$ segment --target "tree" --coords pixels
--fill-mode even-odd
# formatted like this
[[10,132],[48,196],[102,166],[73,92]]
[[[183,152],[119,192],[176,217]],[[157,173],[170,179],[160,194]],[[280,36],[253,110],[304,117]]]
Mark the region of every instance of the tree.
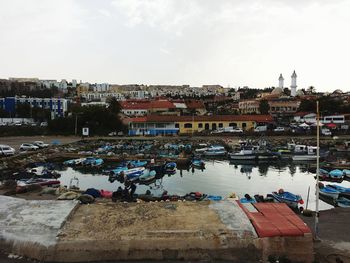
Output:
[[267,100],[260,100],[259,107],[260,114],[269,114],[270,107]]
[[310,86],[307,90],[307,93],[310,94],[315,94],[316,92],[316,90],[314,86]]
[[121,106],[119,102],[115,97],[111,97],[109,100],[109,104],[108,108],[111,112],[115,114],[119,114],[121,110]]

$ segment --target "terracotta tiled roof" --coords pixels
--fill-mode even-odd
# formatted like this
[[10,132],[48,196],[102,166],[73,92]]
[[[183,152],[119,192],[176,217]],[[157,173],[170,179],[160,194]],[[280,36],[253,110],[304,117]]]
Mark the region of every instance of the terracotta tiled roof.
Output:
[[187,107],[187,108],[192,109],[194,109],[205,108],[205,107],[202,101],[196,100],[189,100],[185,102]]
[[182,122],[201,121],[233,121],[231,122],[238,121],[245,121],[268,122],[272,122],[273,120],[272,116],[268,115],[223,115],[201,116],[176,116],[156,115],[150,115],[140,118],[131,118],[130,121],[133,122]]

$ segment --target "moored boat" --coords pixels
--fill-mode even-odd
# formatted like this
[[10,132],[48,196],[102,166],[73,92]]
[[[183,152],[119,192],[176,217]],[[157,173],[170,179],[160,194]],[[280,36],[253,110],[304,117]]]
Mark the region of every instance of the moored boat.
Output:
[[224,147],[222,146],[213,146],[209,147],[206,151],[205,150],[203,154],[207,156],[225,156],[227,152],[226,151]]
[[230,153],[229,154],[229,159],[234,160],[256,160],[256,155],[254,150],[252,149],[243,149],[238,152]]
[[282,189],[281,189],[277,192],[272,192],[272,197],[277,201],[282,203],[286,203],[289,206],[293,208],[298,208],[298,205],[304,203],[302,198],[300,195],[296,195],[292,193],[285,191]]
[[137,178],[142,182],[144,182],[152,180],[156,177],[156,171],[147,169],[143,171],[143,173]]
[[203,160],[199,159],[192,159],[191,164],[192,167],[200,169],[204,169],[205,167],[205,162]]
[[334,199],[337,199],[340,193],[341,192],[331,187],[325,186],[321,183],[319,183],[319,188],[320,194],[326,196],[330,197]]

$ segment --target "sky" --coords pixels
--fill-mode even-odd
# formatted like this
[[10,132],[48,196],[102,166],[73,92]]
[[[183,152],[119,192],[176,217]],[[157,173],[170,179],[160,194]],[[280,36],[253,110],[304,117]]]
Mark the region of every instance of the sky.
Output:
[[278,77],[281,72],[285,79],[285,86],[290,87],[292,73],[295,69],[298,76],[298,88],[315,87],[317,91],[350,90],[350,75],[348,70],[350,61],[350,1],[344,0],[160,0],[0,0],[0,78],[17,77],[37,77],[41,79],[75,79],[94,83],[107,82],[113,84],[158,84],[202,86],[208,84],[217,84],[228,87],[248,86],[252,88],[262,88],[278,85]]

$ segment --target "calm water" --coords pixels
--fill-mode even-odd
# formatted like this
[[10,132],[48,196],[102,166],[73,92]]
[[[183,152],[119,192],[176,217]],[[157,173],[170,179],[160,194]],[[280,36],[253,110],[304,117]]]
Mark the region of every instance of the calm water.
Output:
[[[166,175],[162,178],[149,185],[137,185],[136,193],[142,194],[148,189],[155,195],[159,195],[165,190],[172,194],[176,194],[183,195],[190,192],[200,192],[213,195],[220,195],[224,197],[233,192],[242,197],[247,193],[252,196],[258,194],[265,195],[282,188],[286,191],[301,195],[305,201],[304,208],[306,203],[308,188],[310,185],[309,209],[315,209],[315,174],[307,172],[306,167],[302,165],[286,164],[282,165],[270,166],[267,164],[256,166],[248,164],[231,164],[227,161],[206,161],[206,167],[203,171],[196,169],[182,170],[178,170],[176,174],[170,176]],[[108,182],[108,177],[102,174],[85,174],[77,170],[69,168],[60,172],[62,176],[59,180],[65,185],[69,185],[71,179],[75,176],[79,179],[79,187],[82,189],[93,188],[114,191],[122,184],[116,181],[113,183]],[[333,207],[320,200],[320,209],[328,209]],[[344,181],[340,184],[346,187],[350,187],[350,182]]]

